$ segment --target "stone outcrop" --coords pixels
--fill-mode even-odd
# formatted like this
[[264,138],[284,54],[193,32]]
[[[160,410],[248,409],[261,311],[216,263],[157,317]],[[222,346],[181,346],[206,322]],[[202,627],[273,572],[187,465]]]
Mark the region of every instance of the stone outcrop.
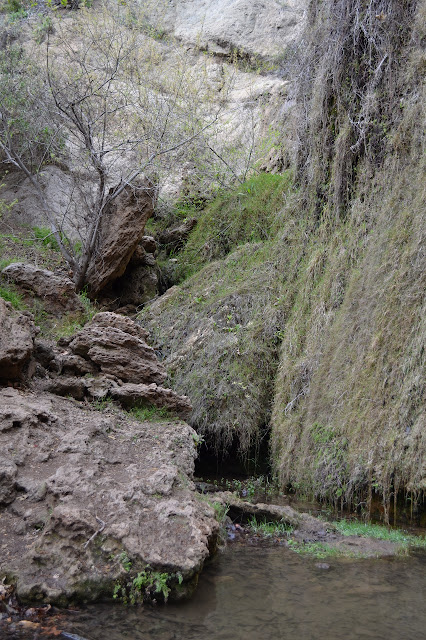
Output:
[[174,34],[179,39],[206,49],[212,53],[226,55],[234,51],[243,52],[252,55],[270,56],[279,54],[299,39],[304,21],[307,0],[288,0],[282,1],[266,0],[172,0],[168,4],[164,15],[157,9],[152,18],[153,23]]
[[0,298],[0,382],[11,381],[21,379],[26,372],[29,363],[34,349],[34,341],[37,331],[32,318],[31,314],[21,313],[14,310],[11,304]]
[[102,597],[112,597],[115,584],[125,584],[148,565],[154,570],[167,572],[169,586],[176,592],[192,590],[205,560],[213,548],[218,531],[212,507],[195,496],[192,480],[195,451],[195,432],[184,422],[147,423],[133,420],[119,410],[99,412],[74,401],[49,394],[35,394],[4,387],[0,392],[0,537],[2,544],[0,559],[0,574],[15,576],[18,596],[25,599],[62,603],[78,600],[90,601]]
[[63,275],[59,275],[49,270],[40,268],[30,264],[26,264],[19,262],[8,265],[1,273],[17,285],[27,294],[33,298],[37,298],[43,301],[48,311],[55,315],[60,315],[67,311],[83,311],[84,307],[80,299],[76,293],[74,284],[70,279]]
[[143,235],[146,222],[152,216],[156,197],[156,189],[150,181],[146,180],[136,187],[127,186],[112,202],[102,218],[99,231],[99,241],[94,257],[89,265],[86,278],[88,283],[91,295],[95,296],[110,283],[123,275],[130,260]]
[[133,407],[150,406],[167,409],[171,413],[186,419],[193,408],[188,397],[180,395],[160,385],[166,380],[166,370],[158,360],[154,351],[146,342],[148,334],[142,327],[129,318],[112,312],[100,312],[83,329],[73,336],[59,341],[61,349],[54,349],[40,339],[36,343],[35,353],[38,363],[48,372],[47,376],[37,381],[38,389],[62,396],[70,396],[78,400],[86,398],[93,400],[102,400],[112,398],[128,409]]
[[158,361],[154,351],[145,341],[147,335],[145,331],[131,320],[122,316],[108,312],[98,314],[79,332],[75,335],[69,344],[69,348],[75,355],[80,356],[97,366],[102,373],[111,375],[126,382],[139,383],[162,383],[166,377],[165,367]]
[[167,254],[169,254],[181,248],[187,239],[190,233],[197,223],[197,218],[191,218],[178,225],[169,229],[165,229],[158,237],[159,242],[164,246]]

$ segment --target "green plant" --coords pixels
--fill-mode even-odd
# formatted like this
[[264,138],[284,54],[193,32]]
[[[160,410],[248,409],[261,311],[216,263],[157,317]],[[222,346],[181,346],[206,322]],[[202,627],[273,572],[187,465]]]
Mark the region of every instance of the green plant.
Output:
[[298,554],[307,556],[318,559],[323,559],[333,557],[342,557],[357,558],[364,557],[362,553],[334,547],[326,543],[320,542],[314,542],[306,543],[291,539],[288,542],[289,548]]
[[36,24],[33,29],[33,35],[36,42],[40,44],[44,41],[47,35],[53,33],[53,22],[51,16],[47,15],[48,16],[42,16]]
[[15,309],[20,310],[25,310],[26,306],[23,301],[22,296],[18,293],[12,288],[8,286],[4,285],[0,285],[0,297],[1,297],[8,302],[10,302]]
[[128,412],[132,417],[141,422],[163,422],[166,420],[170,420],[175,418],[174,414],[170,412],[167,408],[163,407],[158,407],[152,405],[148,406],[143,406],[130,408]]
[[281,521],[275,522],[268,522],[260,520],[261,521],[257,520],[255,516],[254,516],[249,520],[248,524],[250,528],[254,533],[267,537],[280,537],[284,536],[288,537],[294,529],[291,525]]
[[204,442],[204,437],[201,435],[197,433],[193,433],[192,435],[192,439],[194,443],[195,446],[197,447],[201,446]]
[[389,527],[381,525],[369,523],[365,523],[354,520],[347,520],[343,519],[333,524],[343,536],[354,536],[369,537],[389,541],[400,544],[404,547],[421,547],[426,548],[426,538],[424,537],[413,535],[399,529],[393,529]]
[[113,599],[119,599],[125,604],[129,604],[134,605],[146,601],[153,601],[156,596],[161,596],[166,603],[171,591],[171,584],[176,583],[180,585],[183,581],[183,575],[179,572],[170,574],[166,572],[155,571],[148,564],[143,571],[139,572],[127,582],[118,582],[114,585],[113,594]]

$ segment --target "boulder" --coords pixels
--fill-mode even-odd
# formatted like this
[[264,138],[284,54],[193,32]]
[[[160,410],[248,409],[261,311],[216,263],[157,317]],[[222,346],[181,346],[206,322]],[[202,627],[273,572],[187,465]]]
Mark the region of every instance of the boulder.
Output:
[[91,296],[95,296],[110,283],[123,275],[130,260],[143,235],[146,222],[152,216],[156,197],[156,190],[154,186],[148,179],[134,187],[128,186],[113,201],[102,217],[99,232],[99,240],[94,257],[90,263],[86,276]]
[[163,365],[159,363],[153,349],[145,343],[146,332],[138,325],[128,318],[109,312],[105,312],[96,315],[82,330],[75,335],[69,345],[69,349],[76,355],[80,356],[96,365],[97,369],[103,373],[111,375],[125,382],[140,383],[152,383],[161,384],[165,379],[167,374]]
[[0,298],[0,384],[8,381],[17,380],[23,377],[32,355],[34,345],[34,341],[37,331],[32,318],[31,314],[20,313],[14,310],[11,304]]
[[34,297],[41,299],[45,304],[46,309],[51,313],[60,315],[67,311],[74,311],[79,312],[84,310],[83,304],[76,293],[74,284],[70,279],[65,276],[56,274],[46,269],[42,269],[30,264],[18,263],[12,263],[2,271],[3,275]]
[[164,408],[171,412],[183,418],[188,417],[192,410],[192,406],[187,396],[180,396],[172,390],[153,384],[138,384],[127,383],[120,385],[112,384],[109,390],[110,397],[119,402],[123,407],[128,408],[142,406],[154,406],[158,408]]
[[191,218],[172,228],[164,230],[158,237],[160,244],[164,246],[168,255],[173,251],[175,251],[183,246],[190,233],[197,223],[197,218]]
[[167,572],[167,582],[175,593],[192,590],[204,562],[215,546],[218,528],[213,509],[195,494],[192,478],[196,453],[195,432],[184,422],[139,422],[122,413],[95,410],[74,401],[48,394],[36,394],[5,388],[0,391],[0,450],[2,454],[0,482],[0,537],[2,544],[0,559],[0,574],[16,576],[18,597],[62,604],[78,600],[89,601],[112,596],[116,583],[125,585],[149,565],[154,571]]
[[113,298],[120,301],[120,305],[133,305],[135,308],[157,297],[159,290],[159,280],[155,260],[151,254],[146,254],[154,259],[154,265],[149,265],[146,260],[145,263],[138,266],[128,267],[123,277],[118,279],[114,284],[112,290]]

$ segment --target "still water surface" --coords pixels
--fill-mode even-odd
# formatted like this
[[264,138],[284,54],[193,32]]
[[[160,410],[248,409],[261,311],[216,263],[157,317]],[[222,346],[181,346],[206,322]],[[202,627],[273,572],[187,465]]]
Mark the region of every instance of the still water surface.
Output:
[[426,555],[402,559],[388,559],[361,561],[331,560],[329,570],[315,566],[318,561],[300,557],[284,547],[263,548],[231,545],[218,555],[202,573],[197,591],[191,601],[154,607],[93,606],[72,615],[67,626],[68,631],[90,640],[350,640],[422,640],[426,638]]

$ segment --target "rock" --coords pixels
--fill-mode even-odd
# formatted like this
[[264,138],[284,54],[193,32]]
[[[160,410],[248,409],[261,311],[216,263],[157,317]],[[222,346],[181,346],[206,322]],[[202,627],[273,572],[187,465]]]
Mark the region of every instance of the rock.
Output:
[[150,236],[143,236],[140,241],[135,250],[131,258],[129,263],[129,267],[133,267],[142,265],[153,266],[156,264],[155,255],[157,248],[157,244],[154,238]]
[[[159,283],[156,266],[140,265],[141,266],[128,267],[123,277],[118,279],[114,284],[112,290],[113,298],[119,300],[121,305],[133,305],[136,307],[153,299],[158,295],[159,287]],[[154,258],[154,265],[156,264]]]
[[52,367],[56,368],[55,365],[56,354],[55,350],[51,344],[45,340],[41,339],[36,339],[34,342],[34,357],[40,365],[46,369],[48,369]]
[[22,378],[31,358],[34,346],[34,341],[37,331],[31,315],[17,312],[13,308],[11,304],[0,298],[0,383],[15,380]]
[[0,456],[0,505],[9,504],[15,499],[16,493],[16,483],[17,469],[16,465],[13,461],[2,456]]
[[[79,188],[77,189],[71,172],[63,170],[57,166],[45,166],[37,175],[54,218],[59,221],[62,230],[70,240],[74,242],[81,241],[81,235],[85,236],[86,226],[82,213],[85,209],[85,199],[90,193],[93,188],[89,178],[83,186],[87,191],[84,195]],[[47,224],[46,214],[41,205],[36,190],[29,179],[11,173],[5,180],[5,187],[2,191],[2,196],[9,204],[14,202],[13,210],[6,215],[12,217],[13,222],[31,227],[37,226],[45,228]]]
[[76,293],[74,283],[68,278],[62,275],[58,275],[48,270],[39,268],[29,264],[19,263],[12,263],[1,272],[25,291],[42,300],[45,304],[48,311],[54,314],[62,314],[66,311],[83,311],[84,307],[80,299]]
[[280,54],[289,46],[299,39],[303,24],[307,0],[287,0],[283,2],[272,0],[171,0],[164,16],[157,10],[152,19],[155,26],[159,23],[162,28],[173,33],[179,39],[206,49],[217,54],[228,54],[235,51],[264,56]]
[[98,368],[94,364],[78,355],[66,353],[56,356],[55,362],[57,371],[65,375],[72,375],[83,376],[87,374],[94,374],[98,372]]
[[[179,572],[188,586],[196,583],[197,576],[215,543],[218,531],[212,507],[195,496],[192,480],[196,450],[194,443],[195,432],[184,422],[142,423],[121,414],[95,411],[76,402],[48,394],[30,394],[7,388],[0,391],[0,449],[2,456],[1,470],[7,469],[0,483],[3,499],[0,515],[0,537],[2,544],[0,559],[0,574],[17,576],[17,596],[22,598],[63,604],[77,600],[89,601],[112,596],[114,585],[119,581],[131,579],[148,565],[157,571],[169,573],[170,586],[178,588],[177,578],[172,575]],[[130,566],[129,574],[123,567],[122,557],[128,558]],[[13,482],[19,489],[19,497],[14,495]]]
[[173,391],[153,384],[148,385],[144,384],[135,384],[128,383],[120,385],[112,384],[109,391],[112,398],[120,402],[123,407],[128,408],[147,405],[148,406],[152,405],[159,408],[165,408],[169,411],[184,418],[189,416],[192,410],[192,406],[187,396],[180,396]]
[[158,237],[160,244],[164,246],[168,255],[173,251],[175,251],[183,246],[190,233],[197,223],[197,218],[192,218],[179,225],[169,229],[164,230]]
[[150,236],[143,236],[140,240],[139,246],[147,253],[145,254],[155,254],[157,249],[157,243],[154,237]]
[[108,312],[98,314],[79,332],[75,335],[69,345],[69,349],[75,354],[81,356],[95,364],[101,372],[114,376],[126,382],[139,383],[152,383],[161,384],[165,379],[167,374],[163,365],[158,362],[154,350],[145,343],[146,332],[138,325],[128,318]]
[[131,319],[119,314],[111,312],[100,312],[94,316],[91,322],[91,326],[95,326],[109,328],[114,328],[143,340],[146,341],[148,337],[148,333],[142,326]]
[[86,385],[83,378],[72,376],[59,376],[61,377],[50,378],[48,382],[44,386],[43,384],[45,390],[60,396],[71,397],[77,400],[83,400],[86,393]]
[[102,218],[99,235],[100,239],[95,256],[89,265],[86,277],[91,295],[95,296],[110,283],[122,276],[133,254],[143,235],[146,222],[153,214],[156,192],[154,185],[150,181],[146,180],[137,187],[126,187],[123,191],[112,203]]

